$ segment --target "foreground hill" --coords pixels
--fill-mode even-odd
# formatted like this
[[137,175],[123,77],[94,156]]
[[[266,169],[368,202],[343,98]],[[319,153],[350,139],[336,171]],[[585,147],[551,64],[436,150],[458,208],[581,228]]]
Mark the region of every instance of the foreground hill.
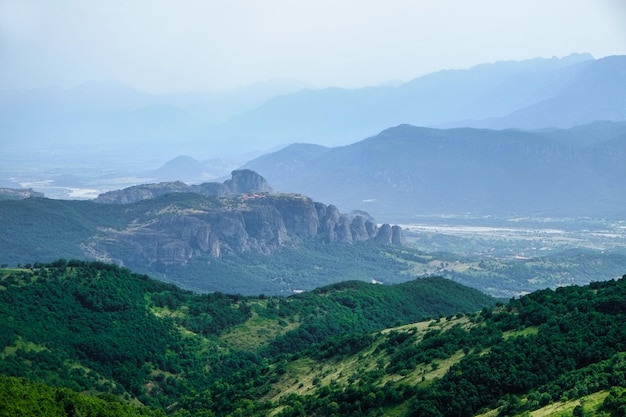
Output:
[[388,129],[377,135],[347,146],[333,148],[296,144],[249,162],[246,167],[260,173],[278,189],[285,192],[297,190],[320,200],[332,201],[344,210],[361,206],[378,218],[408,221],[416,215],[445,213],[505,216],[516,214],[531,216],[618,216],[624,204],[626,170],[620,156],[625,155],[626,124],[620,123],[595,123],[590,125],[566,130],[526,131],[459,128],[455,129],[434,129],[403,125]]
[[[175,414],[183,416],[185,407],[198,407],[196,393],[210,387],[215,393],[211,400],[228,402],[220,407],[216,402],[213,412],[230,409],[240,395],[226,386],[244,383],[240,371],[254,378],[249,388],[262,395],[266,377],[279,378],[280,371],[273,368],[283,356],[306,351],[310,346],[350,332],[364,333],[391,326],[463,311],[472,311],[494,304],[494,299],[476,291],[443,279],[418,280],[397,286],[388,286],[349,282],[286,298],[248,298],[220,294],[196,295],[111,265],[60,260],[50,264],[38,264],[30,269],[0,271],[0,373],[77,391],[101,393],[125,399],[138,400],[155,408],[171,411],[183,407]],[[2,399],[9,397],[7,390],[36,391],[47,397],[52,396],[41,388],[3,377],[0,381]],[[69,403],[82,400],[64,390],[63,401]]]
[[[285,298],[196,295],[110,265],[62,260],[28,269],[0,270],[0,356],[0,395],[2,412],[31,407],[24,399],[38,400],[39,410],[57,410],[57,415],[74,415],[98,408],[101,415],[115,415],[111,410],[130,415],[167,415],[328,416],[424,415],[433,416],[516,415],[537,411],[543,415],[570,414],[620,416],[626,405],[626,278],[579,287],[575,286],[539,291],[503,305],[450,281],[435,278],[391,286],[348,282]],[[100,398],[80,396],[73,391],[96,393]]]

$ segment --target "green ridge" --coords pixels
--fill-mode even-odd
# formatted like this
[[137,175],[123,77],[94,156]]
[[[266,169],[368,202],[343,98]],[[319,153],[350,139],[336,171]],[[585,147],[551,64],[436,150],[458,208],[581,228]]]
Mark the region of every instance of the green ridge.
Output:
[[[118,415],[227,416],[287,416],[294,415],[325,416],[427,415],[436,416],[505,415],[623,415],[626,403],[626,279],[538,291],[504,304],[457,283],[439,278],[429,278],[388,286],[350,280],[289,297],[196,294],[108,264],[60,260],[47,264],[36,263],[29,268],[0,270],[0,371],[4,398],[1,415],[16,415],[13,410],[32,410],[36,401],[50,415],[90,415],[88,411],[72,414],[66,410],[111,410],[118,410]],[[13,390],[25,393],[13,400]]]

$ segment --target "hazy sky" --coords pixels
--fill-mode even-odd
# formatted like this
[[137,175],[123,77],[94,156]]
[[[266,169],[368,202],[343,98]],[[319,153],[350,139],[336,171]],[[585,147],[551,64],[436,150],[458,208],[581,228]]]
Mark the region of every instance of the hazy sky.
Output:
[[564,56],[574,52],[589,52],[598,58],[608,55],[626,54],[626,0],[273,0],[0,0],[0,89],[49,85],[74,86],[90,80],[116,80],[147,91],[220,90],[272,79],[292,79],[319,86],[359,87],[394,80],[406,80],[440,69],[467,68],[480,63],[537,57]]

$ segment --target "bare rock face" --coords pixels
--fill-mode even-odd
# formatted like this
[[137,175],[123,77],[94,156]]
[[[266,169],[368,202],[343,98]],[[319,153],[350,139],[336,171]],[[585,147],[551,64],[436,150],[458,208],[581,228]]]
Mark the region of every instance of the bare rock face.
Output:
[[349,222],[348,222],[346,217],[342,217],[339,222],[335,227],[335,231],[337,238],[337,243],[349,244],[353,243],[352,233]]
[[264,178],[255,172],[250,170],[236,170],[231,173],[231,179],[222,183],[205,183],[197,185],[188,185],[180,181],[141,185],[129,187],[125,189],[107,192],[100,195],[94,200],[99,203],[112,204],[128,204],[149,199],[153,199],[166,194],[183,192],[200,194],[205,196],[216,197],[225,197],[231,195],[251,193],[270,193],[273,191]]
[[144,200],[151,199],[170,193],[181,192],[185,192],[189,189],[185,183],[178,181],[174,182],[164,182],[160,183],[134,186],[121,190],[112,191],[101,194],[95,199],[95,202],[109,204],[129,204]]
[[365,221],[365,226],[368,236],[369,239],[374,239],[376,236],[378,232],[378,226],[372,221]]
[[381,225],[375,238],[375,239],[378,243],[385,244],[391,244],[392,242],[392,230],[391,226],[387,224],[382,224],[384,225]]
[[391,229],[392,231],[391,244],[398,246],[403,246],[405,243],[405,239],[403,234],[402,229],[400,226],[394,225]]
[[317,237],[319,226],[319,220],[316,208],[314,203],[310,198],[299,195],[278,195],[276,196],[269,196],[261,201],[262,204],[271,204],[282,215],[286,228],[297,237],[301,239],[309,239]]
[[352,242],[360,242],[364,241],[369,240],[369,236],[366,227],[366,223],[362,216],[355,216],[350,225],[350,229],[352,234]]
[[231,179],[224,182],[224,184],[233,194],[254,193],[271,193],[273,190],[262,176],[251,170],[243,169],[245,170],[236,170],[231,172]]
[[329,243],[338,241],[337,231],[336,229],[341,217],[339,210],[333,205],[329,205],[327,206],[321,203],[315,203],[316,208],[320,225],[320,239]]
[[189,186],[190,191],[206,196],[225,197],[230,194],[230,190],[226,185],[218,183],[204,183],[202,184]]
[[289,233],[285,224],[283,215],[273,206],[259,206],[253,210],[243,211],[242,213],[245,229],[250,239],[254,239],[256,242],[255,247],[260,251],[264,253],[268,253],[286,244],[290,239]]
[[402,246],[405,242],[403,233],[401,227],[396,225],[392,226],[388,224],[382,224],[378,230],[378,232],[374,238],[374,240],[382,244]]
[[199,249],[203,253],[209,253],[212,257],[219,258],[221,254],[219,243],[219,238],[218,240],[217,235],[211,232],[211,226],[208,224],[199,227],[195,236],[195,242],[192,242],[192,246],[195,243]]
[[10,199],[17,199],[36,198],[40,198],[44,197],[44,193],[34,191],[32,188],[13,189],[11,188],[0,188],[0,196]]
[[[251,251],[256,253],[271,254],[287,246],[308,240],[348,244],[372,240],[384,244],[402,245],[404,241],[401,228],[384,224],[379,227],[366,212],[341,214],[336,206],[313,202],[310,198],[297,194],[275,194],[260,175],[248,170],[232,172],[232,179],[223,184],[209,183],[189,187],[181,182],[144,185],[101,195],[96,201],[112,204],[126,204],[134,217],[126,226],[114,229],[102,229],[83,246],[92,257],[114,261],[120,264],[134,264],[158,266],[182,265],[197,257],[219,258],[231,254],[239,254]],[[138,204],[131,203],[152,198],[153,202]],[[158,198],[166,190],[176,190]]]

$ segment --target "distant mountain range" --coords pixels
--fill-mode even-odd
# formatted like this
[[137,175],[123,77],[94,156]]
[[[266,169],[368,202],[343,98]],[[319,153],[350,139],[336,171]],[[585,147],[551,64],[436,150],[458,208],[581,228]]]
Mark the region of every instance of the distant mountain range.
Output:
[[434,127],[469,126],[488,128],[524,128],[569,127],[597,120],[626,120],[626,56],[614,56],[596,60],[590,54],[573,54],[567,57],[491,63],[460,70],[446,70],[426,75],[395,86],[386,85],[355,89],[330,88],[315,90],[293,82],[269,83],[225,93],[147,94],[117,83],[96,82],[69,89],[51,87],[37,89],[0,91],[0,133],[7,144],[105,147],[114,145],[129,149],[143,145],[146,153],[164,152],[191,153],[200,159],[271,149],[276,146],[296,142],[308,142],[328,146],[350,143],[394,125],[405,124]]
[[[287,82],[259,85],[227,93],[146,94],[116,83],[92,83],[70,89],[52,88],[0,91],[0,134],[4,147],[0,151],[0,186],[12,188],[25,187],[50,195],[74,198],[142,183],[180,180],[194,184],[226,177],[231,171],[263,153],[272,152],[293,143],[308,143],[327,148],[350,144],[394,126],[409,125],[436,128],[459,128],[544,130],[542,135],[567,146],[591,144],[604,127],[572,129],[596,121],[626,122],[626,55],[594,59],[590,54],[574,54],[567,57],[491,63],[467,69],[438,71],[401,84],[352,89],[330,88],[320,90],[306,89],[300,84]],[[445,177],[427,181],[437,192],[391,177],[389,172],[374,174],[375,178],[358,178],[352,189],[319,194],[314,178],[306,178],[308,168],[301,167],[294,178],[276,178],[272,172],[280,167],[259,167],[259,171],[281,189],[296,189],[325,200],[360,208],[363,200],[397,202],[396,194],[412,193],[414,198],[435,199],[421,206],[426,210],[450,210],[489,211],[498,205],[488,199],[493,192],[521,209],[531,200],[537,212],[549,201],[524,192],[513,193],[509,188],[503,195],[498,187],[480,191],[460,183],[449,196]],[[576,193],[586,190],[587,183],[610,182],[584,196],[603,201],[612,198],[622,174],[608,150],[593,151],[609,162],[600,179],[595,168],[590,176],[565,166],[564,171],[572,174],[567,181],[579,184]],[[568,188],[541,183],[556,167],[549,167],[545,177],[540,170],[512,182],[518,190],[531,187],[530,182],[540,179],[537,191],[563,202],[566,209],[573,194],[561,195]],[[362,173],[351,162],[334,160],[332,170],[351,165],[350,176]],[[281,153],[315,154],[323,149],[291,147]],[[377,181],[382,181],[398,192],[377,190]],[[487,185],[499,171],[483,172]],[[371,193],[356,191],[365,183],[372,185]],[[456,168],[469,168],[461,155]],[[475,169],[485,171],[489,165],[483,161]],[[566,129],[547,135],[548,129]],[[424,180],[438,171],[430,169]],[[373,207],[377,214],[390,212]],[[438,167],[445,158],[431,162]],[[321,167],[327,162],[310,162]],[[539,167],[529,163],[526,170]],[[467,200],[467,209],[458,203]],[[505,158],[498,158],[506,169]],[[470,170],[463,181],[470,181]],[[582,167],[577,161],[571,167]]]
[[553,127],[566,128],[599,120],[626,121],[626,56],[616,56],[595,60],[589,54],[579,54],[560,59],[536,59],[518,62],[502,62],[481,65],[465,70],[447,70],[426,75],[397,86],[383,86],[349,90],[337,88],[302,91],[277,97],[252,110],[237,116],[216,129],[214,136],[245,144],[248,148],[265,144],[306,142],[329,146],[347,144],[376,133],[388,127],[402,124],[435,127],[528,128],[532,129]]
[[[152,154],[165,147],[176,149],[213,125],[220,124],[240,113],[250,110],[277,95],[299,90],[306,85],[293,82],[272,82],[255,84],[248,87],[223,93],[210,93],[198,92],[163,94],[153,94],[139,91],[117,82],[95,81],[72,88],[49,87],[20,90],[0,90],[0,132],[6,144],[63,149],[68,146],[94,146],[99,150],[113,146],[122,147],[125,151],[139,147]],[[153,149],[146,149],[145,145],[152,145]]]
[[347,146],[330,148],[308,144],[293,144],[277,152],[260,157],[246,164],[246,168],[254,170],[264,176],[275,188],[284,192],[298,190],[320,201],[332,201],[342,209],[363,208],[381,220],[407,221],[414,215],[444,213],[490,215],[512,215],[588,216],[597,217],[621,215],[626,200],[626,123],[598,122],[570,129],[547,129],[536,131],[475,129],[471,128],[435,129],[403,125],[388,129],[375,136]]
[[543,100],[518,109],[507,115],[499,117],[491,117],[484,120],[465,120],[459,123],[448,124],[449,127],[458,126],[492,128],[500,129],[514,127],[518,128],[533,129],[548,127],[566,128],[599,120],[621,121],[626,120],[626,57],[620,56],[613,56],[596,61],[586,62],[568,67],[558,72],[559,78],[554,84],[558,85],[560,80],[562,87],[553,95]]

